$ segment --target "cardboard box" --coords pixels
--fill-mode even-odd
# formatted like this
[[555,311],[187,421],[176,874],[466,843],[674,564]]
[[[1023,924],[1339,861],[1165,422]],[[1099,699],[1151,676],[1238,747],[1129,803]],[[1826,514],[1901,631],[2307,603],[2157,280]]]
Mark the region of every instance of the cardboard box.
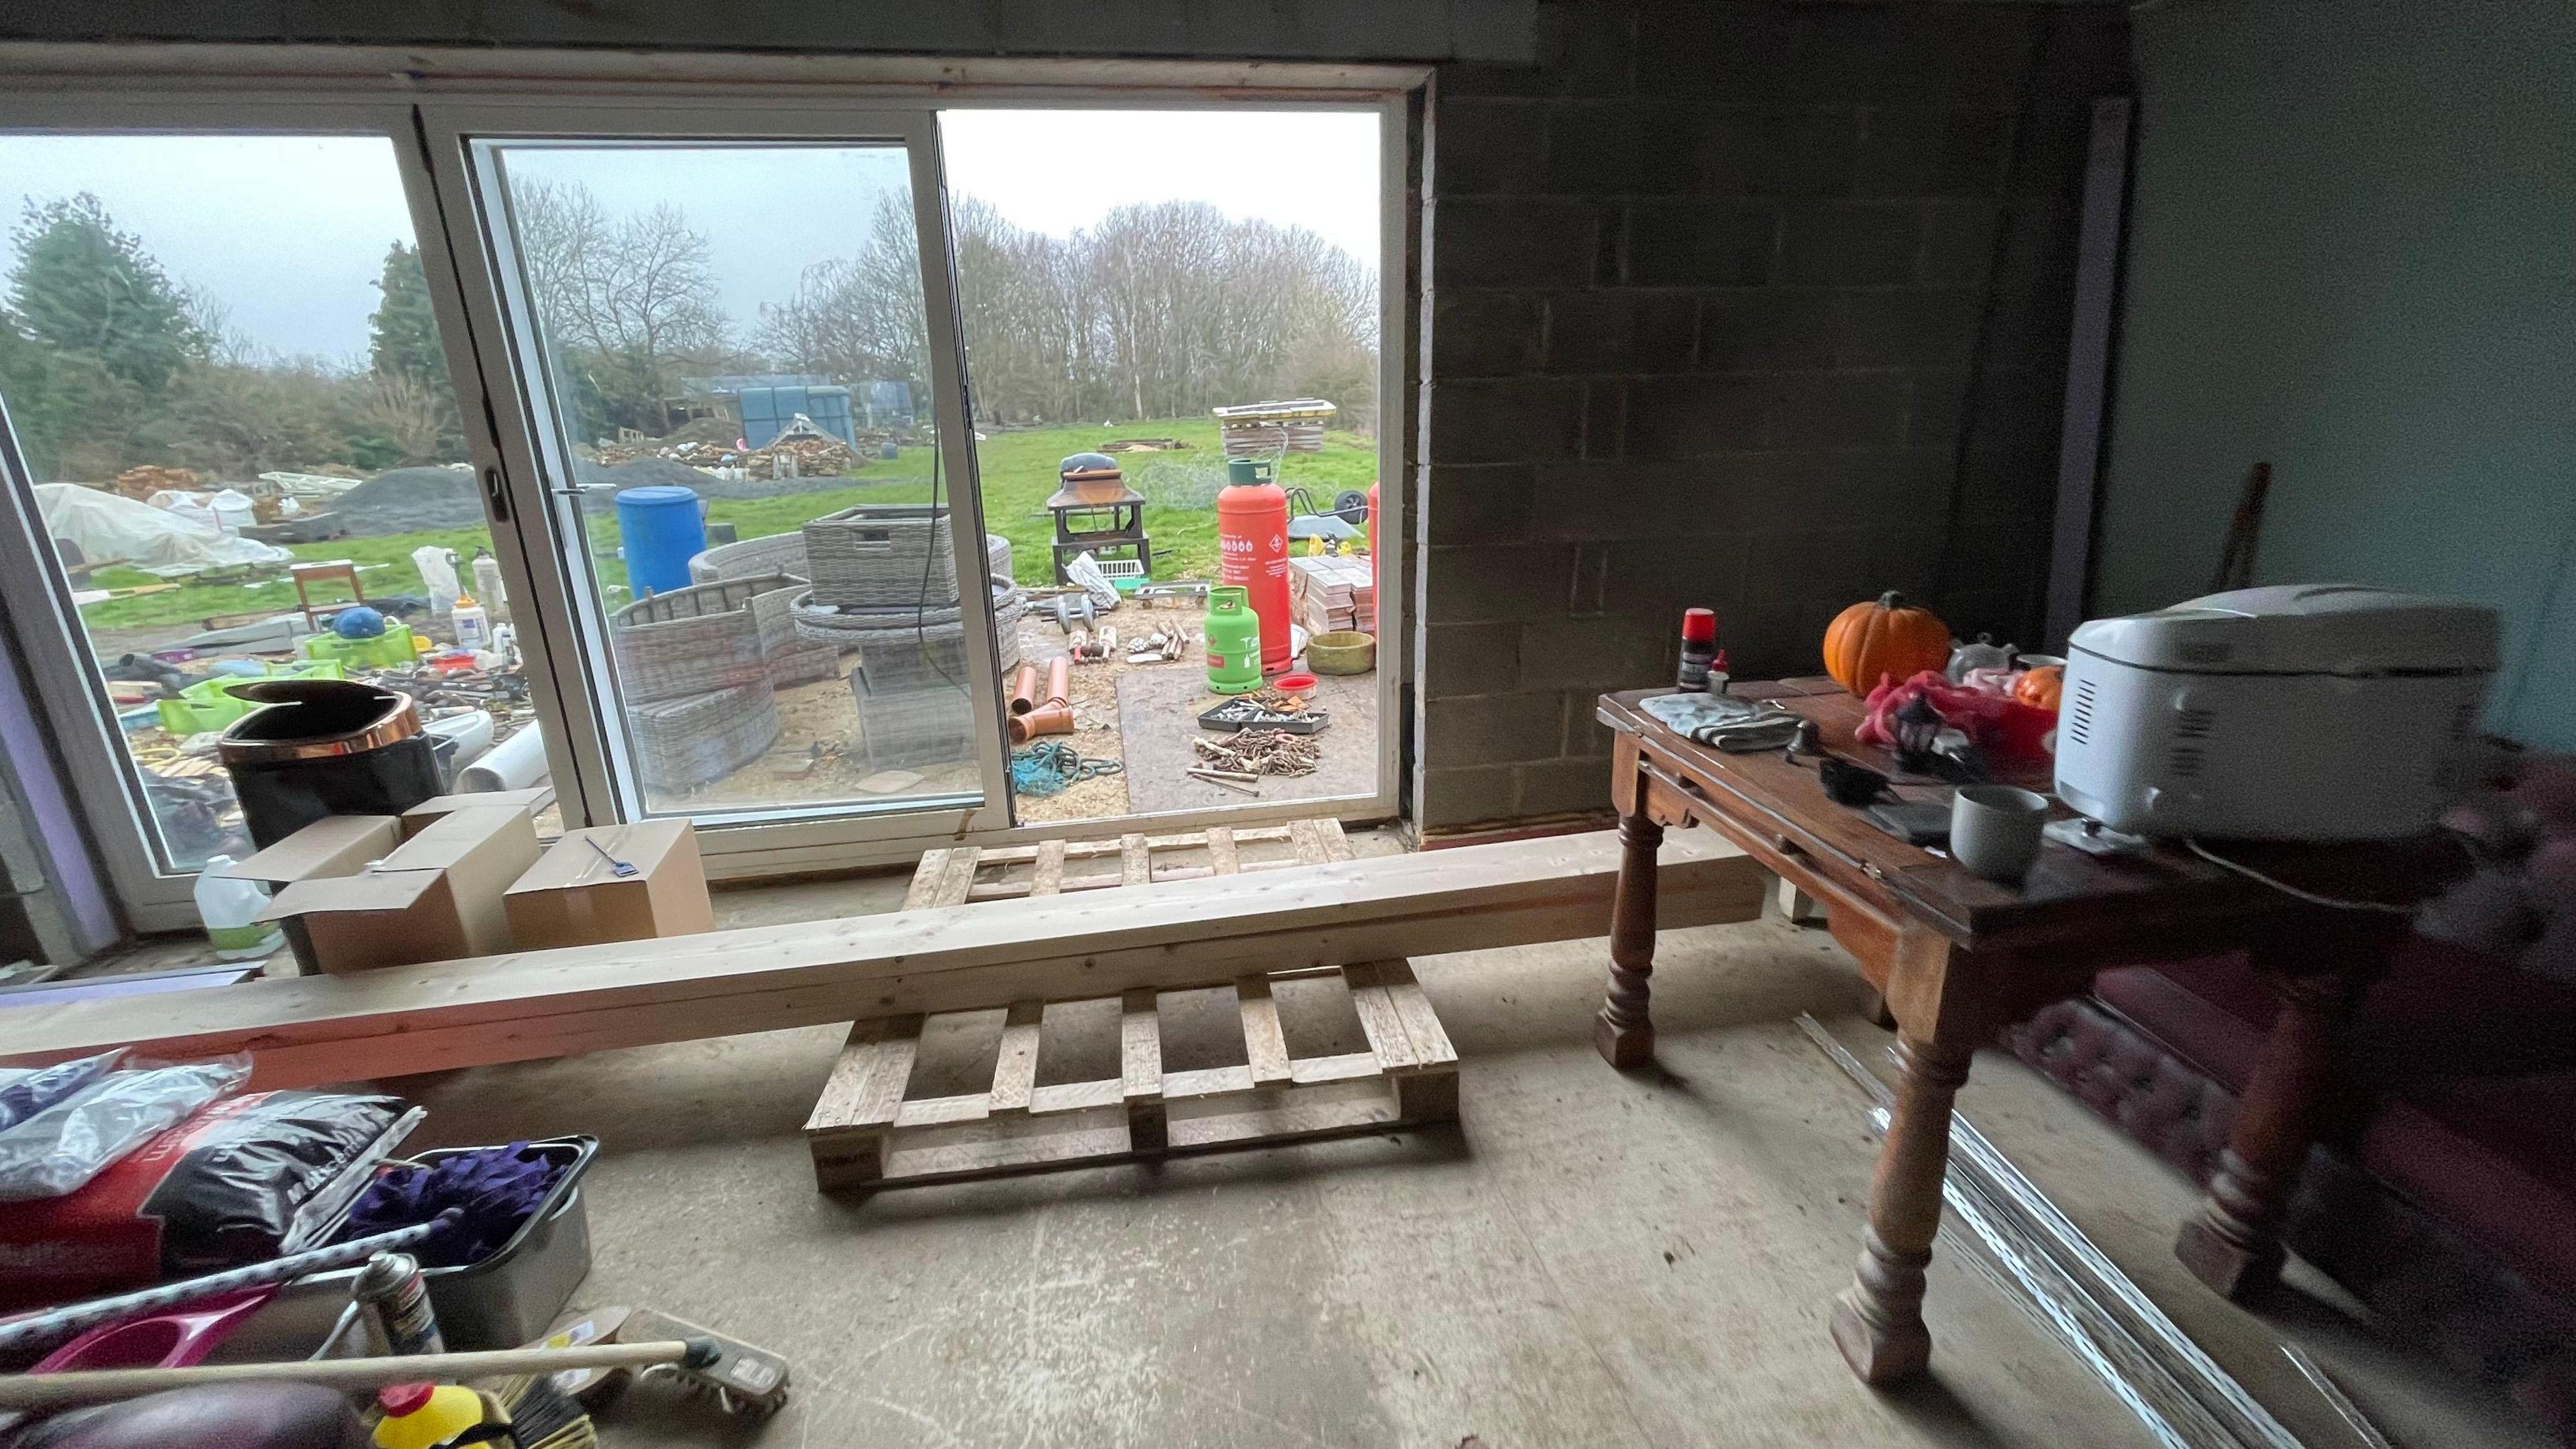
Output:
[[261,882],[277,890],[306,879],[352,875],[365,869],[369,863],[391,854],[401,841],[396,816],[342,815],[327,817],[307,825],[290,836],[224,869],[222,875]]
[[299,881],[280,894],[261,918],[284,921],[300,932],[319,969],[334,973],[494,954],[512,947],[503,894],[538,858],[538,844],[525,807],[462,808],[443,815],[364,874]]
[[[692,825],[684,820],[661,820],[567,832],[506,894],[510,928],[518,948],[525,950],[681,935],[714,930],[711,904]],[[620,877],[603,854],[636,867],[637,874]]]
[[[267,884],[273,898],[300,881],[351,876],[366,870],[370,863],[391,855],[400,843],[399,819],[393,816],[345,815],[322,818],[226,869],[223,874]],[[300,920],[284,921],[283,931],[301,974],[311,975],[322,968]]]
[[407,841],[438,820],[460,809],[503,807],[525,809],[532,817],[554,799],[553,787],[547,785],[517,790],[444,795],[433,797],[407,809],[400,818],[402,837]]

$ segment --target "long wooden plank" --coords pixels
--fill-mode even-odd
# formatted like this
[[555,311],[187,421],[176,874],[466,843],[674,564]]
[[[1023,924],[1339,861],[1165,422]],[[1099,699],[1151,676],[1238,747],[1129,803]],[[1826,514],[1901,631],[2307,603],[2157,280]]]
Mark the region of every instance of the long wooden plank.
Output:
[[981,854],[979,849],[972,847],[951,848],[941,877],[928,904],[933,907],[951,907],[964,904],[973,885]]
[[1275,1001],[1266,976],[1248,975],[1235,980],[1240,1016],[1247,1053],[1247,1066],[1256,1085],[1284,1082],[1290,1078],[1290,1058]]
[[1059,840],[1051,840],[1042,843],[1038,848],[1033,863],[1033,875],[1029,894],[1038,897],[1052,896],[1062,892],[1067,855],[1066,842]]
[[[1146,891],[999,902],[969,911],[924,910],[391,968],[357,974],[249,982],[174,1002],[141,997],[0,1009],[0,1064],[36,1066],[123,1045],[175,1060],[251,1051],[257,1086],[286,1088],[907,1013],[985,1008],[995,1001],[1113,996],[1132,988],[1197,986],[1239,974],[1598,936],[1605,931],[1620,847],[1605,831],[1174,883]],[[1659,924],[1676,928],[1756,918],[1765,882],[1759,865],[1709,832],[1678,832],[1662,847]]]
[[1012,1004],[1007,1012],[989,1098],[989,1110],[995,1114],[1027,1111],[1036,1076],[1044,1002],[1026,999]]
[[917,866],[906,894],[903,909],[910,910],[929,908],[936,903],[936,898],[951,852],[945,848],[933,848],[924,852]]
[[810,1133],[844,1130],[877,1130],[895,1121],[915,1059],[923,1017],[915,1014],[855,1022],[804,1130]]

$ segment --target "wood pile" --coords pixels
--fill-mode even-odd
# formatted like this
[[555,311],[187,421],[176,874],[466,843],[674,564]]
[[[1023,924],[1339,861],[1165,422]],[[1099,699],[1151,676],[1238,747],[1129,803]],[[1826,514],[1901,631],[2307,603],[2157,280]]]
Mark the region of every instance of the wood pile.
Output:
[[139,464],[117,475],[113,485],[114,491],[125,497],[138,500],[147,500],[154,494],[165,490],[187,492],[199,490],[205,485],[201,475],[191,469]]
[[1312,634],[1353,630],[1374,634],[1377,630],[1376,592],[1371,562],[1366,556],[1292,556],[1290,562],[1291,606],[1295,620]]
[[1322,451],[1324,429],[1338,410],[1332,402],[1316,399],[1296,399],[1217,408],[1213,412],[1220,425],[1224,451],[1228,457],[1273,455],[1287,451],[1314,453]]
[[1319,748],[1313,736],[1292,734],[1280,729],[1247,729],[1218,740],[1201,738],[1192,741],[1194,752],[1218,769],[1253,775],[1301,776],[1313,773],[1319,763]]

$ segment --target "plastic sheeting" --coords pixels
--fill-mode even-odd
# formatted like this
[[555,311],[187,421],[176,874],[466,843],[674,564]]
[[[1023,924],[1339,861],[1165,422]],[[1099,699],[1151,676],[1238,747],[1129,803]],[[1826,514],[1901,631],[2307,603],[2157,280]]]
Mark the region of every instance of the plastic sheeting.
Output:
[[222,531],[210,522],[200,522],[143,502],[73,484],[38,484],[34,490],[48,535],[75,544],[82,559],[93,565],[119,561],[160,577],[176,577],[209,569],[288,562],[292,556],[286,549]]

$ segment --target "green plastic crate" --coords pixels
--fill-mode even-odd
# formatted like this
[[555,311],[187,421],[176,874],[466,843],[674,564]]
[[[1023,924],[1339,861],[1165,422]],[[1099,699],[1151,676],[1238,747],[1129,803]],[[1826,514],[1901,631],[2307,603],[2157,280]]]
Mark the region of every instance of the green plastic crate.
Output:
[[385,633],[377,638],[345,639],[329,633],[310,634],[301,641],[299,649],[309,660],[334,662],[345,668],[392,669],[410,667],[417,654],[414,634],[407,625],[388,619]]
[[260,678],[342,679],[347,671],[336,661],[306,661],[287,665],[271,665],[268,676],[215,677],[183,688],[178,697],[156,701],[160,722],[165,731],[180,737],[224,728],[258,707],[256,702],[242,699],[230,692],[233,686],[262,682]]

